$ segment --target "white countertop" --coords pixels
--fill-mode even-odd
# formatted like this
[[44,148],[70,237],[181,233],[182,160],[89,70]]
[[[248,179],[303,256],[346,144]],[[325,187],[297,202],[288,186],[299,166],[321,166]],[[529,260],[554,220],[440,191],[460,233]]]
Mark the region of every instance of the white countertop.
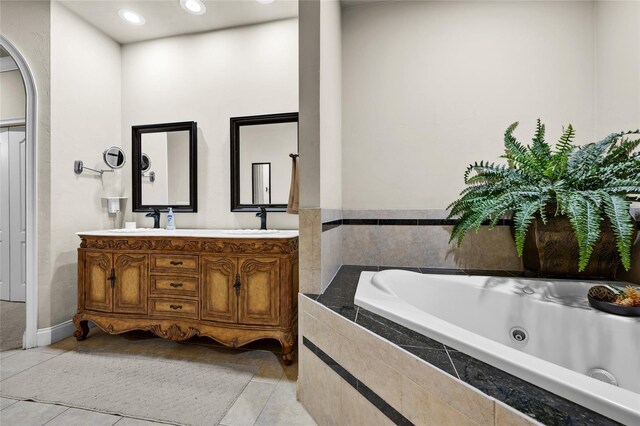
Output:
[[282,238],[293,238],[298,236],[298,230],[274,230],[240,229],[229,230],[217,229],[179,229],[171,231],[164,229],[141,228],[135,229],[119,229],[77,232],[76,235],[81,236],[129,237],[184,237],[207,238],[271,238],[275,239]]

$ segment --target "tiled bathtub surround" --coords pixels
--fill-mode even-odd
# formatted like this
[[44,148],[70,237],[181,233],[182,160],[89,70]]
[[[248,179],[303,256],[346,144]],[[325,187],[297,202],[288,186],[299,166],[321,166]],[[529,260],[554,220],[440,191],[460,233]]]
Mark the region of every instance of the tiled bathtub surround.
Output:
[[[322,224],[323,238],[325,233],[339,229],[342,233],[342,264],[368,265],[421,266],[433,268],[457,268],[499,270],[522,270],[521,259],[517,256],[510,228],[511,220],[501,220],[493,230],[484,225],[478,233],[470,231],[460,247],[448,242],[453,226],[457,221],[446,219],[447,211],[443,209],[426,209],[422,210],[342,210],[342,219],[323,216]],[[621,271],[620,279],[640,283],[640,267],[635,270],[628,273]],[[640,237],[635,245],[632,264],[640,263]],[[632,209],[632,214],[640,224],[640,209]],[[323,275],[322,288],[326,287],[329,273]],[[331,275],[336,271],[332,266]]]
[[503,221],[495,228],[491,230],[484,226],[479,233],[470,232],[460,248],[448,242],[454,221],[446,220],[447,212],[443,209],[427,209],[423,210],[342,210],[342,221],[323,221],[323,229],[342,229],[342,264],[370,265],[419,266],[439,268],[464,268],[522,270],[522,264],[515,252],[515,246],[508,226],[508,221]]
[[327,226],[326,223],[333,224],[339,223],[342,219],[342,211],[334,209],[322,209],[321,214],[322,222],[321,231],[321,291],[325,290],[343,263],[343,258],[342,254],[343,250],[342,244],[343,238],[343,227],[339,226]]
[[321,210],[318,208],[299,208],[299,278],[300,292],[311,292],[316,293],[321,291],[320,279],[321,271]]
[[336,224],[342,222],[342,210],[333,209],[305,208],[300,210],[299,226],[300,238],[299,256],[300,260],[300,292],[318,293],[324,291],[343,263],[342,253],[343,249],[343,228],[339,226],[326,226],[325,223],[332,223]]
[[[566,400],[433,340],[412,331],[365,310],[354,306],[353,299],[361,270],[378,270],[378,267],[354,267],[344,266],[327,289],[321,296],[300,296],[300,379],[301,399],[305,407],[320,424],[343,423],[347,415],[353,424],[370,423],[371,413],[357,409],[330,410],[331,404],[378,407],[377,415],[384,414],[384,404],[379,408],[375,403],[377,396],[413,424],[488,424],[505,425],[536,424],[534,418],[545,424],[606,425],[615,423],[585,408]],[[368,399],[360,393],[344,390],[353,387],[353,380],[344,380],[340,369],[344,369],[356,379],[356,385],[361,382],[375,395]],[[304,337],[338,365],[329,365],[305,344]],[[376,424],[401,423],[386,416]],[[501,275],[517,275],[517,272],[497,271]],[[473,273],[477,271],[450,270],[454,273]],[[422,272],[444,272],[426,269]]]

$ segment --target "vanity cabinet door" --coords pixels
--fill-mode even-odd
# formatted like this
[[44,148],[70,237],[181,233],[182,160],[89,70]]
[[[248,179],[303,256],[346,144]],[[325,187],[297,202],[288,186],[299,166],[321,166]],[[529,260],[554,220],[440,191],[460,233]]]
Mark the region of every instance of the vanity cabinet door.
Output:
[[113,292],[110,278],[112,277],[112,255],[109,253],[104,253],[86,252],[85,257],[84,286],[84,309],[105,312],[113,312]]
[[280,262],[278,258],[249,258],[239,260],[240,291],[239,298],[239,323],[243,324],[266,325],[279,325],[280,289]]
[[149,257],[145,254],[114,254],[114,270],[115,274],[114,297],[114,307],[113,312],[124,313],[134,313],[147,314],[147,297],[149,282]]
[[237,323],[238,318],[237,313],[237,299],[234,286],[237,274],[237,263],[234,258],[211,256],[201,256],[201,319],[205,320],[229,323]]

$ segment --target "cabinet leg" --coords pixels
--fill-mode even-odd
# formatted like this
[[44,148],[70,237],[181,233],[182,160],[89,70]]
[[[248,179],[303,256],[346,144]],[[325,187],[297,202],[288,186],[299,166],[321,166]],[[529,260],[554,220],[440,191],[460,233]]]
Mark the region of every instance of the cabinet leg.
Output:
[[78,318],[74,317],[73,320],[77,330],[74,333],[74,337],[79,341],[85,340],[89,332],[88,320],[81,320]]
[[293,349],[289,354],[285,353],[282,355],[284,364],[287,366],[291,365],[293,362],[294,356]]
[[294,333],[287,333],[281,341],[283,351],[283,355],[282,355],[284,363],[287,366],[292,364],[294,357],[295,336]]

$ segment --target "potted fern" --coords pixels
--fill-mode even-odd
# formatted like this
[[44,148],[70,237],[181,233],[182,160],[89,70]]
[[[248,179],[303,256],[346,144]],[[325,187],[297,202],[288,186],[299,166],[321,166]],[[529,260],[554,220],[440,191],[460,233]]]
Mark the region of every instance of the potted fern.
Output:
[[630,202],[640,200],[640,152],[635,151],[640,145],[639,130],[615,133],[598,142],[580,146],[574,144],[575,131],[571,125],[567,126],[554,149],[545,141],[545,126],[538,120],[532,145],[526,146],[517,141],[513,135],[517,122],[507,128],[504,138],[506,165],[484,162],[471,164],[464,173],[465,188],[458,199],[449,206],[449,218],[458,218],[450,239],[459,245],[469,231],[487,223],[493,227],[503,218],[510,217],[518,255],[522,257],[526,269],[540,276],[604,278],[613,279],[621,261],[626,270],[631,269],[631,249],[637,233],[636,224],[630,213]]

